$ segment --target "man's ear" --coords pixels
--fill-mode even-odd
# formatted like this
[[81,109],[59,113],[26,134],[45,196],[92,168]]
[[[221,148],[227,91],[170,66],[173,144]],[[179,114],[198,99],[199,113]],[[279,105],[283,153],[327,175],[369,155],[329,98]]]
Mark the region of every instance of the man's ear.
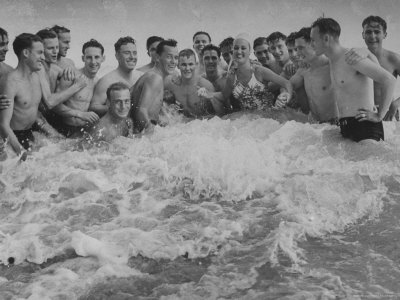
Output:
[[29,55],[30,50],[28,49],[23,49],[22,52],[22,54],[26,59]]

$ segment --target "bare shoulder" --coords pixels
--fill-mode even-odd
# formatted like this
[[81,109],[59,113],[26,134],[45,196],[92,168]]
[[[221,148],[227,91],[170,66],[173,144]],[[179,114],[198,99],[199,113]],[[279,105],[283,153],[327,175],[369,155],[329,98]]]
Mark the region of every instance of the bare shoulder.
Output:
[[201,77],[199,77],[199,81],[198,82],[199,86],[203,87],[209,90],[213,90],[214,88],[211,82],[205,78]]
[[396,64],[397,67],[400,63],[400,54],[397,53],[392,51],[386,50],[387,52],[387,57],[389,61],[390,62]]

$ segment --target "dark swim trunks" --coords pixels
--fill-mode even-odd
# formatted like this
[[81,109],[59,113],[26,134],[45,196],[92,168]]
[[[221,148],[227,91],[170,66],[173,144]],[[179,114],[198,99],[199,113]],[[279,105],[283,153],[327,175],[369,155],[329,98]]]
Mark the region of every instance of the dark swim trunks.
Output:
[[372,139],[377,141],[384,140],[384,131],[382,122],[374,123],[376,122],[364,121],[360,122],[353,117],[347,117],[339,120],[339,124],[341,131],[342,136],[346,138],[352,139],[354,141],[358,142],[362,140],[368,139]]
[[27,150],[31,147],[31,143],[34,142],[34,138],[32,129],[28,129],[26,130],[15,130],[13,131],[18,140],[23,147]]
[[77,126],[73,126],[65,124],[64,124],[58,128],[58,131],[66,137],[69,138],[74,138],[83,135],[85,131],[86,127]]

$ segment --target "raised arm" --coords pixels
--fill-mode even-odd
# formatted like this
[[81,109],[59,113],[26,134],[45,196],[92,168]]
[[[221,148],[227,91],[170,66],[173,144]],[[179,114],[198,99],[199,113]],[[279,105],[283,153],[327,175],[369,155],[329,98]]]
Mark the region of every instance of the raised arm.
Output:
[[10,100],[10,104],[7,108],[0,110],[0,134],[2,138],[7,139],[12,148],[16,153],[19,156],[24,150],[23,146],[19,142],[13,131],[10,126],[10,123],[12,118],[14,107],[14,100],[16,96],[17,87],[16,82],[12,78],[8,78],[0,87],[0,94],[7,94]]

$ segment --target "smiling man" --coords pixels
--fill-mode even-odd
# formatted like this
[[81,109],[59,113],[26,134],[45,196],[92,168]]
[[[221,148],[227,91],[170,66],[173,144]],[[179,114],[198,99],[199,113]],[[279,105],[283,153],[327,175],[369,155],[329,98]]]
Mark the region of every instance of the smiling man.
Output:
[[56,64],[62,69],[64,69],[68,67],[72,68],[76,68],[74,62],[70,59],[66,57],[67,53],[70,48],[71,37],[70,30],[67,28],[62,26],[56,25],[51,28],[52,32],[53,30],[57,35],[58,38],[59,50]]
[[[78,70],[76,76],[86,82],[86,86],[63,103],[54,108],[55,112],[62,117],[62,125],[57,128],[61,133],[67,137],[74,137],[78,135],[82,132],[89,126],[93,124],[99,120],[98,115],[94,112],[88,110],[92,99],[94,88],[98,80],[96,76],[104,59],[104,47],[97,41],[93,39],[85,43],[82,48],[82,61],[84,62],[84,66],[82,69]],[[72,84],[72,82],[62,79],[57,89],[59,91],[67,90]]]
[[144,73],[135,69],[137,61],[137,49],[135,40],[129,36],[125,37],[121,37],[114,45],[115,51],[115,56],[118,62],[118,67],[101,78],[98,82],[95,87],[93,98],[89,109],[97,113],[101,118],[108,110],[107,98],[106,93],[107,89],[112,83],[119,82],[124,82],[131,88]]
[[5,63],[4,63],[6,55],[6,54],[8,51],[8,43],[9,45],[8,33],[2,28],[0,28],[0,81],[3,77],[3,76],[12,71],[12,67]]
[[178,59],[177,41],[170,39],[159,42],[156,51],[157,55],[155,67],[143,75],[131,89],[131,97],[132,107],[130,115],[134,123],[135,131],[140,133],[144,130],[151,132],[154,126],[158,124],[164,95],[164,80],[168,75],[172,75],[176,70]]

